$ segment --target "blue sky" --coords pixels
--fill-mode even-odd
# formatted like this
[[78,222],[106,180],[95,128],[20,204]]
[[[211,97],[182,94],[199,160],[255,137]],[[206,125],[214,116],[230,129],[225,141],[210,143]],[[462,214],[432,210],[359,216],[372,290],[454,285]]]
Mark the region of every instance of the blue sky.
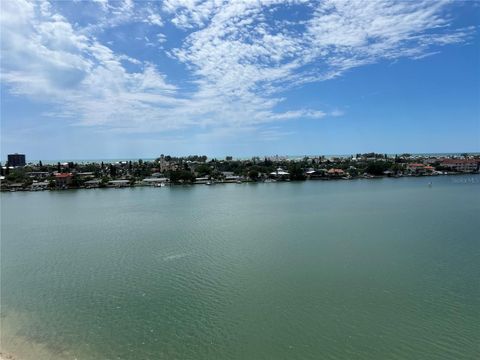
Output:
[[1,1],[1,156],[14,152],[26,153],[28,159],[152,158],[162,153],[175,155],[204,154],[211,156],[244,156],[278,154],[345,154],[373,151],[391,153],[416,152],[480,152],[480,100],[479,3],[471,1],[342,1],[262,0],[206,1],[202,0],[128,1]]

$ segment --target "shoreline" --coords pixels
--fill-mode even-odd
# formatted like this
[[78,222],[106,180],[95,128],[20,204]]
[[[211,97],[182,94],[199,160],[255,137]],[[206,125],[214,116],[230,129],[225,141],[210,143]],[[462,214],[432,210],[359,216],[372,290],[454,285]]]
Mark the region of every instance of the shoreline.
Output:
[[[205,185],[210,186],[215,185],[234,184],[238,185],[241,184],[286,183],[314,182],[331,181],[338,181],[369,180],[390,179],[413,178],[433,178],[449,176],[455,177],[458,176],[476,176],[480,175],[480,172],[456,172],[454,173],[450,173],[430,175],[413,175],[391,176],[375,176],[371,175],[367,176],[347,177],[328,177],[312,179],[298,180],[291,180],[287,179],[283,180],[279,179],[268,179],[260,181],[253,181],[249,180],[239,181],[218,181],[212,180],[204,182],[164,183],[161,186],[157,185],[146,184],[139,182],[132,184],[111,185],[109,184],[102,186],[90,186],[58,188],[44,188],[40,189],[24,188],[8,189],[10,188],[1,189],[0,193],[9,192],[27,192],[50,191],[81,190],[104,189],[135,188],[142,187],[150,188],[165,187],[176,187],[200,185]],[[0,358],[0,360],[6,360],[1,358]]]

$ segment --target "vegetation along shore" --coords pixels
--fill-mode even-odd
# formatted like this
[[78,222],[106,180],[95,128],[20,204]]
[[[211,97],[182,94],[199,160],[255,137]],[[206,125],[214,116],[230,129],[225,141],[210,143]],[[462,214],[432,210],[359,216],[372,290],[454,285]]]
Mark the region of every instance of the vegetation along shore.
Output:
[[405,154],[390,156],[385,154],[369,153],[354,155],[347,157],[328,157],[322,156],[294,159],[278,156],[261,158],[257,156],[247,160],[234,159],[228,155],[225,159],[209,159],[205,156],[176,157],[163,155],[152,161],[129,161],[80,163],[68,162],[54,164],[28,163],[22,166],[12,166],[7,162],[1,166],[1,191],[30,191],[90,188],[145,186],[162,186],[180,184],[200,184],[211,185],[217,183],[265,182],[288,181],[323,180],[389,177],[451,175],[465,173],[479,173],[480,155],[465,154],[446,156],[417,155]]

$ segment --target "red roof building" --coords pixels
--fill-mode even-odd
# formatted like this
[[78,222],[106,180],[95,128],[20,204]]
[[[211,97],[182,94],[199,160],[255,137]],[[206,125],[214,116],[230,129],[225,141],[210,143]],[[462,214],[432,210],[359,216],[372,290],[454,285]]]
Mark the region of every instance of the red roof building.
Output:
[[65,187],[71,184],[72,183],[73,175],[72,173],[57,173],[56,175],[55,173],[55,178],[56,186],[59,187]]
[[441,166],[452,169],[453,170],[463,172],[468,172],[477,171],[479,168],[480,160],[478,159],[444,159],[441,164]]

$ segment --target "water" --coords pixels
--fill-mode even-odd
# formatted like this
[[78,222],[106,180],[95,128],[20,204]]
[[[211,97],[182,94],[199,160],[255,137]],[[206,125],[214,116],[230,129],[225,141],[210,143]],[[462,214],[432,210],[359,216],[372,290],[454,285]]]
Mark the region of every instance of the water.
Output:
[[162,188],[111,189],[1,194],[1,307],[2,351],[14,354],[21,360],[97,359],[480,359],[480,240],[478,228],[480,209],[480,176],[454,176],[449,177],[259,184],[239,184]]

